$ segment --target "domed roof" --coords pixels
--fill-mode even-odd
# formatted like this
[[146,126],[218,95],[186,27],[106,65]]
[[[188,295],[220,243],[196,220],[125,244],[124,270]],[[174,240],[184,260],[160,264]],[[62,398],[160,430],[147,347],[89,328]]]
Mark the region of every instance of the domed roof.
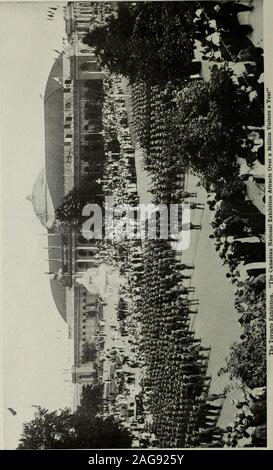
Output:
[[[62,204],[64,193],[64,120],[63,87],[61,82],[63,75],[63,65],[62,54],[55,61],[51,70],[48,78],[44,95],[45,144],[45,177],[48,190],[46,191],[50,194],[53,211],[55,212],[58,206]],[[49,272],[56,273],[62,267],[61,258],[61,247],[60,236],[56,233],[54,226],[48,229],[48,246]],[[66,321],[66,287],[57,279],[50,279],[50,285],[54,301],[59,312],[62,318]]]
[[52,228],[54,224],[55,218],[55,213],[50,193],[45,177],[45,169],[43,168],[39,174],[33,186],[32,195],[27,198],[32,202],[34,211],[41,223],[45,228]]
[[63,63],[61,54],[55,61],[49,75],[44,96],[44,108],[45,130],[45,169],[46,179],[51,195],[54,208],[56,210],[58,206],[62,204],[64,193],[64,120],[63,87],[59,80],[63,78]]
[[64,321],[66,321],[66,287],[62,285],[61,285],[60,281],[56,280],[50,280],[50,285],[53,298],[57,308],[60,314]]

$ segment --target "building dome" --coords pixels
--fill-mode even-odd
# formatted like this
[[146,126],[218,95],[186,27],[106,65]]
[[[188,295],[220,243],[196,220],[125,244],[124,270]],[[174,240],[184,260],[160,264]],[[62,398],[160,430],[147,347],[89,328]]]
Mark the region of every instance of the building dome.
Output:
[[[34,211],[41,223],[48,231],[48,246],[49,272],[57,273],[61,266],[61,261],[56,259],[60,258],[60,249],[61,251],[60,236],[54,233],[55,213],[53,203],[48,185],[45,176],[45,169],[43,168],[35,181],[31,195],[26,198],[32,202]],[[54,279],[50,275],[50,286],[53,298],[57,308],[62,318],[66,321],[66,288],[60,283],[59,279]]]
[[63,76],[63,66],[62,55],[55,60],[48,78],[44,95],[44,109],[45,131],[45,171],[46,179],[53,203],[55,211],[62,204],[65,193],[64,184],[64,107],[63,100],[64,94],[63,87],[59,81]]
[[43,168],[39,174],[33,186],[32,195],[26,198],[32,202],[33,208],[36,215],[39,220],[44,227],[49,229],[53,227],[55,220],[55,213],[52,200],[48,186],[45,177],[45,169]]
[[64,138],[63,105],[63,87],[58,80],[63,76],[63,71],[62,56],[60,55],[55,61],[50,72],[47,82],[44,97],[45,139],[45,168],[43,168],[34,184],[32,195],[27,198],[32,201],[35,213],[44,227],[49,229],[53,228],[55,220],[55,211],[62,202],[64,195]]
[[[61,54],[54,62],[48,78],[44,95],[45,144],[45,175],[49,193],[52,199],[52,205],[54,212],[62,204],[65,193],[64,188],[64,111],[63,100],[64,92],[61,82],[63,75],[63,59]],[[58,273],[62,266],[61,257],[61,242],[60,237],[53,227],[48,233],[48,246],[49,272]],[[50,279],[50,285],[53,298],[57,308],[62,318],[66,321],[66,287],[61,283],[59,279]]]

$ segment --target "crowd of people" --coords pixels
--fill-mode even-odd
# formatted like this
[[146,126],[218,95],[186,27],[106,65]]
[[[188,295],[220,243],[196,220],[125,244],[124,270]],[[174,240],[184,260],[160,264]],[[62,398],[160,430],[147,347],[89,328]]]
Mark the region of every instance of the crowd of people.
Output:
[[[264,445],[265,439],[265,295],[265,237],[263,129],[261,103],[263,99],[263,50],[254,47],[247,36],[251,31],[251,26],[239,24],[238,13],[252,11],[252,7],[236,2],[196,2],[197,8],[194,23],[196,39],[201,44],[202,60],[220,64],[227,61],[234,72],[233,79],[248,95],[252,111],[258,109],[257,113],[249,113],[238,153],[239,177],[234,177],[234,186],[211,194],[208,201],[213,216],[211,237],[227,271],[227,278],[234,287],[235,303],[242,329],[240,346],[244,352],[244,361],[230,373],[250,389],[242,401],[235,404],[236,415],[232,424],[225,429],[217,426],[225,394],[212,394],[210,390],[211,378],[208,374],[209,348],[204,347],[191,326],[191,317],[197,314],[199,301],[194,297],[195,289],[190,282],[194,266],[183,262],[181,254],[172,248],[171,240],[150,240],[142,243],[135,241],[113,242],[111,249],[107,246],[109,262],[116,261],[121,275],[125,280],[120,297],[126,298],[126,308],[121,301],[117,310],[122,336],[128,336],[130,346],[137,355],[141,374],[141,398],[145,432],[150,431],[150,445],[157,447],[218,447]],[[137,142],[143,150],[143,166],[150,174],[152,183],[150,189],[153,204],[180,203],[195,195],[186,190],[185,182],[188,168],[179,149],[179,136],[170,117],[176,110],[177,84],[156,85],[145,82],[136,82],[131,86],[132,122]],[[115,204],[138,205],[134,152],[121,78],[105,72],[103,118],[105,161],[102,188],[105,194],[113,195]],[[256,343],[251,340],[258,337],[258,330],[262,334],[258,364],[254,356]],[[190,201],[192,209],[203,208],[199,203]],[[235,66],[239,64],[244,67],[238,72]],[[202,228],[190,224],[189,229]]]
[[266,447],[266,437],[267,433],[266,420],[266,387],[255,387],[257,388],[244,390],[243,397],[239,399],[234,400],[234,405],[236,409],[236,413],[233,421],[227,427],[224,436],[224,447]]
[[[239,378],[242,382],[251,387],[262,386],[266,385],[266,298],[265,294],[266,282],[266,258],[265,235],[265,217],[253,203],[245,198],[246,189],[243,181],[240,186],[216,201],[217,197],[214,195],[209,201],[213,219],[212,224],[213,232],[210,236],[214,240],[215,248],[219,255],[226,270],[226,277],[232,285],[234,290],[235,304],[241,329],[240,340],[232,346],[228,366],[226,370],[231,376]],[[234,358],[237,365],[234,371]]]
[[252,27],[247,24],[240,24],[238,17],[238,13],[253,11],[253,6],[251,6],[233,1],[222,3],[205,1],[200,3],[195,13],[194,23],[196,39],[201,43],[202,60],[212,60],[216,62],[225,60],[234,62],[240,60],[241,56],[246,51],[252,50],[257,53],[262,52],[253,46],[247,35],[253,31]]
[[179,154],[177,144],[175,143],[176,135],[175,130],[169,120],[169,115],[175,107],[175,87],[170,83],[163,87],[157,86],[148,87],[145,83],[137,83],[132,88],[133,124],[136,131],[138,140],[144,151],[143,166],[150,173],[152,183],[149,190],[152,195],[152,202],[155,204],[163,203],[167,204],[176,203],[180,203],[183,198],[187,196],[184,190],[186,168],[181,155]]
[[194,286],[187,286],[193,270],[195,266],[179,262],[179,253],[171,248],[169,241],[158,240],[145,242],[143,246],[131,248],[124,273],[128,283],[128,290],[131,300],[130,314],[128,318],[129,324],[135,323],[134,337],[140,363],[143,410],[147,427],[153,437],[150,442],[152,446],[159,447],[196,446],[203,444],[219,442],[223,432],[211,432],[216,429],[224,395],[213,395],[209,393],[211,377],[207,373],[210,349],[203,346],[200,338],[196,338],[190,325],[192,316],[198,313],[198,299],[192,297],[194,290]]
[[103,188],[104,193],[113,195],[114,200],[114,204],[128,204],[134,206],[138,204],[138,199],[134,149],[132,143],[124,97],[124,93],[121,86],[121,77],[114,76],[104,71],[104,90],[105,96],[103,110],[103,124],[105,136],[105,147],[106,163],[105,161]]
[[[126,302],[119,302],[117,312],[122,336],[127,336],[130,347],[137,351],[138,360],[142,374],[141,382],[142,410],[141,414],[144,419],[144,431],[150,435],[149,444],[155,446],[189,446],[209,443],[219,440],[219,433],[210,433],[216,426],[222,406],[223,395],[210,395],[209,390],[211,378],[207,373],[210,348],[203,347],[200,338],[196,338],[190,327],[191,316],[198,312],[198,299],[191,298],[195,288],[187,285],[194,266],[178,261],[179,253],[171,248],[171,242],[158,241],[148,242],[143,248],[137,241],[128,241],[124,243],[123,250],[119,250],[117,258],[120,272],[126,281],[121,293],[121,299],[130,298],[130,314]],[[105,192],[113,195],[115,202],[122,203],[129,201],[123,174],[118,169],[126,156],[126,152],[116,151],[107,156],[107,136],[115,137],[122,148],[127,131],[128,149],[130,145],[127,127],[121,123],[126,123],[126,115],[121,88],[117,78],[111,77],[106,80],[105,86],[104,126],[106,137],[106,164],[103,179]],[[184,191],[184,175],[182,171],[178,174],[178,162],[170,162],[167,156],[158,169],[155,197],[160,201],[166,198],[165,187],[169,192],[169,197],[178,198],[178,192],[186,198],[193,195]],[[161,136],[158,130],[151,127],[152,152],[160,151],[155,147]],[[156,103],[152,103],[153,116],[152,121],[156,126]],[[164,176],[166,164],[168,168],[168,185]],[[132,181],[132,174],[126,174],[127,182]]]
[[[207,1],[200,3],[200,7],[196,10],[194,22],[196,33],[196,47],[199,55],[205,63],[211,62],[220,65],[227,62],[233,71],[233,81],[248,95],[251,109],[249,115],[252,125],[259,126],[258,133],[263,134],[263,110],[264,94],[263,61],[264,52],[262,48],[254,46],[249,37],[253,30],[249,24],[241,24],[237,15],[243,12],[253,12],[254,7],[246,4],[232,1],[221,3]],[[247,152],[247,145],[243,147]],[[249,131],[250,139],[251,141],[251,131]]]
[[[228,62],[233,74],[233,80],[248,97],[247,108],[251,109],[247,116],[237,156],[239,176],[234,175],[234,184],[227,188],[223,186],[221,192],[211,195],[208,202],[213,214],[212,228],[215,247],[228,270],[227,277],[234,287],[235,303],[242,331],[239,345],[246,352],[240,369],[232,371],[233,376],[240,378],[243,383],[253,387],[265,385],[265,364],[266,358],[265,343],[265,260],[264,143],[263,110],[264,89],[263,76],[263,49],[253,46],[248,36],[252,29],[249,25],[240,25],[238,13],[253,11],[253,7],[239,2],[202,2],[197,9],[194,22],[199,51],[203,54],[202,60],[217,63]],[[174,85],[170,84],[163,88],[139,82],[132,87],[132,97],[135,131],[144,150],[144,165],[151,175],[152,183],[151,192],[155,203],[182,202],[187,196],[184,188],[186,168],[179,150],[179,138],[169,124],[168,115],[175,110],[175,98],[177,91]],[[162,371],[155,359],[161,350],[168,357],[162,342],[157,338],[152,315],[155,308],[155,325],[164,329],[161,323],[164,310],[159,312],[154,305],[154,299],[160,286],[160,282],[154,286],[151,300],[147,294],[151,282],[156,281],[159,270],[153,257],[149,266],[148,281],[144,281],[145,289],[144,299],[149,299],[144,309],[147,314],[145,328],[145,335],[150,335],[147,348],[150,355],[154,381],[148,383],[160,389],[161,396],[165,396],[161,389],[169,369]],[[203,431],[203,445],[225,445],[227,432],[216,427],[213,431]],[[171,420],[172,407],[167,420],[158,412],[157,430],[168,433],[168,424]],[[166,408],[163,398],[158,408],[155,398],[154,409]],[[168,285],[167,271],[171,269],[167,265],[164,286]],[[160,345],[154,351],[155,357],[151,353],[158,340]],[[255,346],[259,353],[256,360],[253,355]],[[251,339],[251,333],[256,337],[257,341]],[[170,435],[175,436],[174,432],[170,431]],[[246,372],[248,367],[252,373]],[[166,301],[164,308],[168,309]],[[171,337],[176,337],[173,331]]]

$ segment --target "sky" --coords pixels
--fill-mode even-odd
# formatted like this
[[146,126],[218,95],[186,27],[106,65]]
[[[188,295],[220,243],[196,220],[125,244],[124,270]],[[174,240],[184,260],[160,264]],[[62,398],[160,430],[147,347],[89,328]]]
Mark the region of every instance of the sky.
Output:
[[[44,116],[43,101],[40,96],[44,93],[47,78],[56,56],[52,49],[60,50],[64,33],[64,27],[61,10],[53,21],[47,21],[47,8],[54,3],[20,3],[0,3],[0,23],[1,47],[0,51],[1,83],[0,95],[1,99],[1,205],[2,289],[3,324],[1,328],[4,332],[2,370],[4,387],[2,391],[1,404],[3,432],[1,444],[1,448],[16,448],[23,422],[32,418],[35,410],[33,404],[40,405],[52,410],[61,407],[70,406],[72,402],[72,386],[69,382],[71,376],[68,370],[71,358],[71,341],[67,339],[68,335],[67,327],[57,311],[50,292],[48,277],[43,273],[48,270],[46,259],[47,253],[44,247],[46,243],[45,231],[34,214],[31,203],[24,198],[32,192],[33,184],[44,164]],[[14,417],[6,408],[11,407],[18,412]]]

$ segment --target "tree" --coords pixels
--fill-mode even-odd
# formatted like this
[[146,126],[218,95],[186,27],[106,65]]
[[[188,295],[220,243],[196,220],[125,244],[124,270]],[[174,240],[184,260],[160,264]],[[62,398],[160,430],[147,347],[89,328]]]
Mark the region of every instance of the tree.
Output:
[[65,442],[73,438],[74,434],[72,415],[69,409],[65,409],[58,413],[57,411],[50,412],[43,408],[39,407],[35,413],[34,419],[27,423],[23,423],[23,431],[19,443],[18,449],[46,449],[57,448],[57,443]]
[[224,65],[223,67],[214,69],[209,83],[191,81],[177,93],[177,113],[170,113],[170,124],[176,131],[173,135],[173,143],[181,154],[184,162],[189,165],[201,178],[207,188],[213,186],[214,188],[233,185],[238,173],[237,155],[241,140],[247,135],[243,127],[246,120],[248,97],[232,80],[232,72]]
[[82,223],[83,219],[82,214],[82,210],[85,205],[89,203],[99,203],[100,196],[99,198],[97,194],[99,190],[96,184],[92,185],[88,179],[82,179],[80,187],[74,187],[64,198],[63,202],[56,210],[56,217],[58,221],[71,224],[78,227]]
[[101,59],[102,65],[108,67],[112,73],[120,73],[126,76],[126,70],[128,66],[127,62],[129,58],[130,45],[128,40],[133,33],[134,21],[135,20],[134,9],[127,3],[125,2],[118,5],[118,13],[117,17],[110,15],[104,25],[97,24],[83,40],[84,43],[92,45]]
[[95,25],[85,38],[84,42],[95,48],[96,54],[100,57],[102,65],[107,67],[113,73],[121,74],[129,78],[131,83],[140,80],[148,81],[152,83],[166,82],[170,79],[174,81],[190,74],[192,61],[194,56],[194,40],[193,21],[195,6],[192,2],[174,2],[118,2],[117,15],[111,15],[104,25]]
[[23,425],[23,431],[19,443],[18,449],[78,449],[93,448],[97,449],[110,448],[130,448],[132,439],[131,436],[127,430],[121,426],[119,422],[115,421],[113,417],[102,418],[85,412],[83,408],[79,407],[77,411],[73,413],[68,409],[50,412],[43,408],[39,407],[36,412],[33,420]]
[[240,380],[250,388],[260,387],[266,385],[266,329],[265,318],[263,318],[263,312],[260,312],[261,316],[251,321],[248,325],[244,327],[243,333],[245,337],[243,341],[234,343],[229,354],[229,358],[226,358],[226,363],[225,367],[221,368],[218,375],[228,374],[231,379],[235,378]]
[[83,347],[82,360],[84,362],[95,361],[95,360],[97,356],[97,351],[94,343],[88,343],[86,342]]
[[73,225],[78,225],[79,220],[83,205],[82,201],[79,194],[78,188],[74,187],[65,197],[62,204],[56,209],[56,216],[57,220],[61,222],[65,222],[69,223]]
[[103,392],[103,385],[99,384],[97,385],[88,385],[84,387],[83,387],[82,391],[80,407],[81,410],[86,413],[95,416],[99,411],[102,402]]

